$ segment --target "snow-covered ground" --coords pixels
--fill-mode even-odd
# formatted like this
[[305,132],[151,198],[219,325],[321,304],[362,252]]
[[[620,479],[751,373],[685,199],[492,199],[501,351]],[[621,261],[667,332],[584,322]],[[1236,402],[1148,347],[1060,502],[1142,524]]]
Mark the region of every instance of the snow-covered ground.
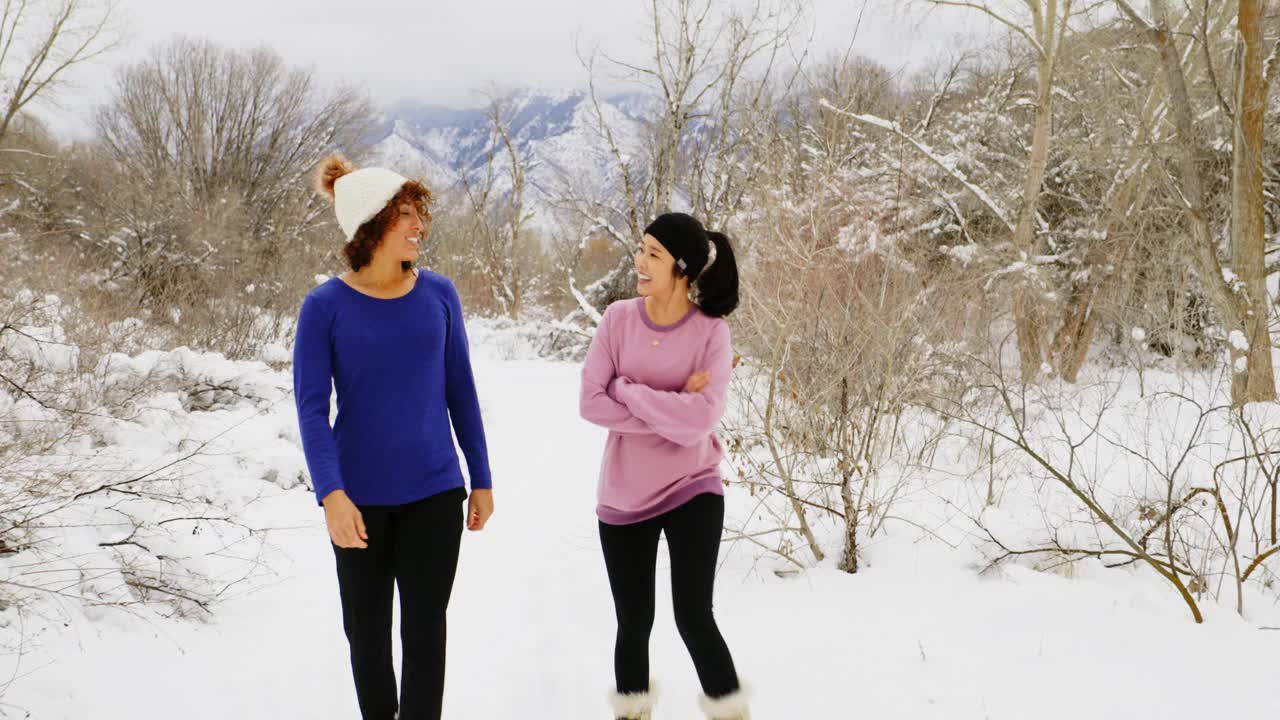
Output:
[[[1274,672],[1280,649],[1280,611],[1255,601],[1247,621],[1225,604],[1205,603],[1207,622],[1195,626],[1175,594],[1150,573],[1139,570],[1085,570],[1070,578],[1012,565],[997,573],[977,573],[973,548],[954,549],[907,525],[891,525],[865,546],[865,567],[854,577],[838,572],[830,562],[802,574],[779,577],[751,545],[726,545],[718,583],[717,614],[742,675],[755,689],[754,718],[890,718],[906,720],[1118,720],[1280,717],[1280,687]],[[224,365],[225,375],[251,376],[263,399],[188,413],[177,401],[139,418],[135,431],[115,436],[119,452],[142,464],[159,462],[192,443],[216,436],[186,481],[236,509],[238,522],[269,531],[253,536],[253,552],[213,556],[212,564],[258,559],[249,579],[232,587],[209,622],[160,617],[150,610],[83,609],[77,601],[49,599],[39,613],[0,612],[6,637],[27,637],[22,653],[0,658],[0,685],[13,678],[1,700],[0,717],[58,720],[348,719],[358,717],[346,661],[331,553],[313,496],[290,482],[303,466],[286,374],[257,364]],[[450,616],[450,654],[445,716],[454,720],[513,718],[576,720],[610,717],[603,697],[612,684],[612,609],[593,517],[595,478],[605,433],[577,418],[578,367],[514,353],[504,335],[474,330],[476,368],[492,454],[497,511],[487,531],[466,535]],[[697,681],[671,620],[669,591],[660,580],[651,667],[662,688],[656,718],[695,719]],[[728,493],[731,518],[747,514],[753,500],[734,487]],[[217,358],[190,356],[188,362],[217,365]]]

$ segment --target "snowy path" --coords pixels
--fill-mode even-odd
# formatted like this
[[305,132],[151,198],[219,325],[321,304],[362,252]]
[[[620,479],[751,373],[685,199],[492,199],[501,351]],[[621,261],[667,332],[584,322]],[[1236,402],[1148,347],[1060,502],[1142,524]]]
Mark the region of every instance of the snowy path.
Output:
[[[871,548],[872,567],[852,578],[825,567],[786,582],[755,570],[746,547],[728,554],[718,587],[718,617],[744,677],[757,687],[756,719],[889,718],[908,720],[1046,720],[1232,717],[1280,718],[1280,683],[1275,682],[1280,633],[1263,632],[1219,610],[1206,626],[1194,627],[1164,589],[1117,573],[1107,580],[1067,580],[1016,569],[1003,578],[981,578],[941,550],[904,533]],[[555,363],[478,361],[477,366],[493,460],[498,512],[484,534],[467,534],[450,617],[450,663],[445,715],[452,720],[515,718],[582,720],[609,717],[602,697],[611,684],[612,612],[592,514],[595,472],[604,435],[576,418],[577,367]],[[129,616],[103,615],[95,625],[41,637],[53,658],[32,657],[6,699],[6,716],[59,720],[277,719],[344,720],[357,717],[345,657],[330,551],[312,498],[297,491],[279,493],[255,506],[250,522],[297,529],[276,531],[278,582],[225,604],[215,624],[144,623]],[[671,621],[669,591],[660,581],[651,663],[662,687],[658,719],[694,720],[697,682]]]

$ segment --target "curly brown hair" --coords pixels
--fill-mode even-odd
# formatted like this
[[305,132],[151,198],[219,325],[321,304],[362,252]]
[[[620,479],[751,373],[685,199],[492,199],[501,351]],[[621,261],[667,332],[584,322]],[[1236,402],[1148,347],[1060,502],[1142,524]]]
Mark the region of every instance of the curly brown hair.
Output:
[[[397,193],[378,214],[360,226],[352,239],[343,247],[343,253],[353,271],[357,271],[369,264],[386,231],[398,218],[400,206],[410,203],[417,208],[424,226],[424,231],[429,231],[432,218],[429,208],[433,198],[427,187],[417,180],[409,180],[403,184]],[[313,179],[314,188],[332,201],[335,197],[334,183],[344,175],[354,172],[356,168],[340,154],[335,153],[325,158],[318,164]],[[411,268],[412,262],[404,261],[401,266],[407,271]]]
[[[399,215],[399,208],[405,204],[412,204],[418,209],[425,231],[429,231],[432,218],[429,208],[432,198],[430,191],[419,181],[409,180],[378,214],[360,226],[352,239],[343,248],[343,254],[353,271],[357,271],[369,264],[387,229],[396,222]],[[401,266],[407,271],[412,268],[412,262],[404,261]]]

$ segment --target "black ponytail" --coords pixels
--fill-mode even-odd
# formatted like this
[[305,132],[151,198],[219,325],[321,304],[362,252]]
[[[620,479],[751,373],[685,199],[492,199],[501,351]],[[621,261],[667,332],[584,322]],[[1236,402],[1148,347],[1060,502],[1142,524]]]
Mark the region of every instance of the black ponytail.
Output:
[[696,277],[695,284],[697,297],[696,302],[703,313],[712,317],[726,317],[736,309],[739,301],[739,283],[737,266],[730,239],[724,233],[708,231],[706,236],[715,245],[715,260]]

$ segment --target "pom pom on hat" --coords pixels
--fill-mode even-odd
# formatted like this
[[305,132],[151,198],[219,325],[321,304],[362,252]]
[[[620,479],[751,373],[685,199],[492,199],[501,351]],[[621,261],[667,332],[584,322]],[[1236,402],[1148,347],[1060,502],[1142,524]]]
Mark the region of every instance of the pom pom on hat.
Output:
[[354,171],[355,167],[340,154],[333,154],[321,161],[315,173],[314,185],[317,192],[328,197],[332,202],[335,197],[334,185],[338,179]]

